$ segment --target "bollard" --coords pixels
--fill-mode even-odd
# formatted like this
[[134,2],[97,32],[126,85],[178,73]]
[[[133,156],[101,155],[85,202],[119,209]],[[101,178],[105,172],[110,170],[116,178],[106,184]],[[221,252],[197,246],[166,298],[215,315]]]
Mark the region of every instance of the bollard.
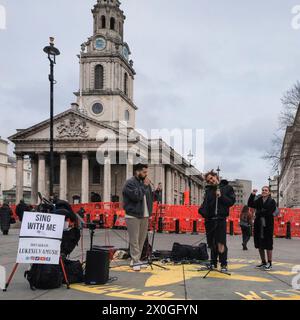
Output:
[[163,231],[163,219],[161,216],[158,221],[158,233],[162,233]]
[[194,220],[193,223],[193,230],[192,235],[198,235],[197,228],[197,220]]
[[292,238],[291,235],[291,222],[289,222],[291,221],[287,222],[286,227],[287,225],[286,230],[286,239],[291,239]]
[[230,234],[231,236],[234,235],[234,225],[233,221],[230,221]]
[[117,227],[115,225],[117,221],[118,217],[117,214],[114,214],[113,225],[113,229],[116,229]]
[[178,218],[175,223],[175,233],[178,234],[180,233],[180,221]]
[[91,223],[91,221],[90,214],[88,214],[86,215],[87,221],[87,223]]
[[99,224],[101,229],[103,229],[105,226],[105,222],[103,213],[102,215],[101,213],[100,218]]

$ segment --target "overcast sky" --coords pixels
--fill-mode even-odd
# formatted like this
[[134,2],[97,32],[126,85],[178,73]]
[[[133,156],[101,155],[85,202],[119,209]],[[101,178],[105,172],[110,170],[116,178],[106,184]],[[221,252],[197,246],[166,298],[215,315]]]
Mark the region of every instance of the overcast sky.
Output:
[[[271,168],[261,157],[269,146],[271,138],[277,127],[277,120],[281,107],[280,98],[299,79],[300,67],[300,31],[291,27],[293,5],[300,4],[300,0],[243,0],[122,0],[122,7],[127,17],[125,27],[125,40],[130,46],[137,74],[135,82],[135,102],[139,108],[137,115],[137,127],[142,129],[161,128],[197,128],[205,130],[205,169],[215,168],[220,165],[223,177],[249,179],[258,187],[266,183]],[[16,128],[26,128],[48,118],[48,62],[42,50],[47,43],[49,35],[53,35],[61,52],[56,69],[56,113],[66,110],[75,99],[73,93],[79,87],[79,71],[77,55],[80,49],[80,44],[92,35],[92,16],[90,10],[97,0],[0,0],[0,4],[5,6],[7,13],[7,30],[0,30],[0,111],[0,136],[6,137],[14,133]]]

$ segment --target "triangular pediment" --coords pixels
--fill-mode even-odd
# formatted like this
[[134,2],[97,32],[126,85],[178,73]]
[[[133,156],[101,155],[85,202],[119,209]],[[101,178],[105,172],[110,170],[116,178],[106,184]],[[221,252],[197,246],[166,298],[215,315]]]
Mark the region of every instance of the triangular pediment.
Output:
[[[54,119],[54,140],[95,140],[100,130],[106,129],[116,131],[116,129],[112,127],[105,123],[101,122],[89,117],[77,110],[70,109],[55,116]],[[16,134],[8,138],[11,142],[21,141],[27,141],[50,140],[50,120],[46,120],[31,127],[27,129],[22,130],[18,130]]]

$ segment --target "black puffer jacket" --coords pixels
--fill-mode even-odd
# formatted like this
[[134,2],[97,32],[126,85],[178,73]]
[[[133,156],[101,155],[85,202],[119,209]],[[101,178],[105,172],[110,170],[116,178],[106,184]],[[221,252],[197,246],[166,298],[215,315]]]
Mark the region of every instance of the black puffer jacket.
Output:
[[4,204],[0,209],[0,223],[1,231],[8,231],[10,228],[10,220],[13,215],[12,211],[8,205]]
[[[234,190],[229,184],[227,180],[222,180],[219,185],[221,196],[218,200],[218,204],[217,217],[220,218],[225,218],[229,216],[229,211],[230,207],[234,205],[236,200]],[[217,186],[211,185],[206,186],[204,201],[199,210],[199,214],[203,216],[206,219],[211,219],[216,217],[216,196]]]
[[146,195],[147,204],[148,206],[149,216],[153,215],[152,214],[153,204],[153,195],[152,190],[150,186],[147,187],[143,182],[136,177],[132,177],[131,179],[127,180],[124,186],[123,191],[123,204],[126,214],[138,218],[143,218],[144,212],[144,196]]

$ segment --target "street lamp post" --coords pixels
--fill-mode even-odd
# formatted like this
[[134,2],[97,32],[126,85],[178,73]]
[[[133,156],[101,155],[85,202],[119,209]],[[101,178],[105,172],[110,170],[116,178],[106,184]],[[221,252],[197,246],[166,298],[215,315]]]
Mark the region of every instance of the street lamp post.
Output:
[[220,178],[220,174],[221,170],[219,166],[218,167],[216,170],[218,175],[218,178]]
[[54,136],[53,131],[54,122],[53,124],[54,112],[54,85],[56,82],[54,79],[54,66],[56,63],[56,56],[60,55],[60,51],[56,48],[54,46],[54,38],[50,36],[50,41],[49,46],[46,46],[43,51],[48,55],[48,59],[50,63],[50,72],[49,76],[50,86],[50,167],[50,173],[49,171],[50,177],[50,184],[49,188],[50,198],[53,198],[54,194],[53,193],[54,171]]
[[[191,173],[192,161],[194,157],[194,156],[191,151],[190,151],[188,155],[187,156],[189,162],[190,170],[190,175],[191,177]],[[189,202],[190,206],[192,203],[192,193],[191,182],[191,178],[189,178],[189,194],[190,192]]]

